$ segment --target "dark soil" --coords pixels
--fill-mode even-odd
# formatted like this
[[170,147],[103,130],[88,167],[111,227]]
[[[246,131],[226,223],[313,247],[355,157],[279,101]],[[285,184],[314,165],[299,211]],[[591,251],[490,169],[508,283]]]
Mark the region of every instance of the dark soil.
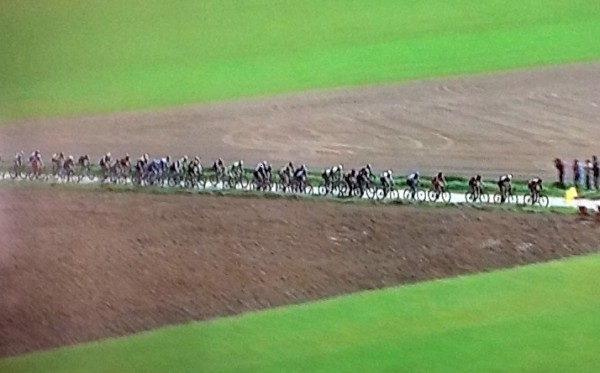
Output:
[[0,189],[0,357],[141,331],[165,325],[308,301],[340,294],[558,258],[597,250],[600,243],[600,225],[580,221],[574,216],[493,212],[454,208],[420,208],[409,206],[376,206],[304,201],[202,196],[80,192],[24,188]]

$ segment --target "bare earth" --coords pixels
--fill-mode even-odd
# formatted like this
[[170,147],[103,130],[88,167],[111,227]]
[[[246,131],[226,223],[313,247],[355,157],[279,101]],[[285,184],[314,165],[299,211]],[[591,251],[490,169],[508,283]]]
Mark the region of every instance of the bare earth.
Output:
[[478,76],[351,89],[309,92],[273,97],[188,106],[171,109],[8,123],[0,127],[0,149],[4,154],[39,148],[45,154],[61,151],[77,154],[86,152],[96,157],[108,151],[118,155],[128,152],[137,155],[146,152],[152,155],[201,155],[206,163],[222,156],[226,160],[242,158],[251,163],[266,159],[278,164],[292,160],[320,167],[341,162],[353,167],[369,162],[379,169],[390,167],[401,173],[417,169],[427,173],[442,169],[447,173],[468,176],[478,172],[488,176],[509,172],[521,177],[531,176],[554,177],[552,160],[556,157],[587,159],[597,150],[598,122],[600,115],[600,63],[587,63]]
[[0,357],[150,329],[163,325],[318,299],[344,293],[556,258],[595,251],[600,243],[600,225],[581,221],[572,216],[521,214],[453,208],[444,209],[249,198],[71,191],[30,188],[2,188],[0,199]]
[[[306,201],[118,193],[95,193],[29,188],[2,188],[0,198],[0,357],[150,329],[158,326],[317,299],[343,293],[532,262],[594,251],[600,243],[600,226],[577,221],[575,217],[517,214],[459,209],[419,209],[414,207],[357,205]],[[159,110],[6,123],[0,126],[0,150],[4,158],[19,150],[40,149],[45,155],[59,151],[76,154],[87,152],[97,158],[104,152],[161,155],[202,155],[205,163],[220,156],[227,160],[242,158],[249,163],[267,159],[278,164],[292,160],[317,167],[343,162],[347,167],[372,162],[377,169],[390,167],[400,172],[416,169],[429,173],[442,168],[449,174],[469,175],[478,171],[489,176],[510,171],[519,176],[554,176],[551,161],[555,156],[586,158],[595,152],[600,112],[600,62],[479,76],[360,88],[302,93]]]

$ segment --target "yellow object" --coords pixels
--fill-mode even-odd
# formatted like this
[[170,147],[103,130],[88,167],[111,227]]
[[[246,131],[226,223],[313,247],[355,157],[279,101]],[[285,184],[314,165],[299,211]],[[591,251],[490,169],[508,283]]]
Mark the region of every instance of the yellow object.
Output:
[[575,199],[578,196],[577,191],[575,187],[571,187],[565,192],[564,199],[568,201]]

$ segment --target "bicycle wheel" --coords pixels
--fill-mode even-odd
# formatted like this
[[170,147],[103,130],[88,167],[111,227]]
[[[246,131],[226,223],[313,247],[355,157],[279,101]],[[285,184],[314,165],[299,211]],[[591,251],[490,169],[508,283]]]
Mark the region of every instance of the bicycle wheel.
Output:
[[490,197],[489,193],[483,192],[482,191],[479,197],[479,200],[480,202],[485,204],[489,203],[490,199]]
[[523,197],[523,204],[526,205],[534,205],[533,199],[531,195],[527,193]]
[[421,190],[423,189],[419,190],[418,190],[416,194],[416,199],[421,202],[426,201],[427,198],[425,190]]
[[518,204],[518,196],[515,194],[509,194],[507,197],[507,203],[514,204]]
[[219,181],[216,174],[212,174],[214,175],[210,175],[210,177],[208,179],[209,182],[211,187],[214,188],[216,188],[218,184]]
[[386,193],[384,189],[377,189],[376,194],[376,199],[380,200],[384,200],[387,196],[386,197]]
[[304,188],[304,193],[307,195],[312,195],[314,194],[314,190],[311,184],[306,184]]
[[193,183],[193,187],[196,187],[200,189],[206,189],[207,187],[207,177],[203,174],[199,174],[201,175],[196,176],[193,178],[192,179]]
[[409,188],[405,188],[403,192],[403,199],[408,200],[414,199],[413,198],[413,193],[411,189]]
[[548,196],[544,195],[540,195],[538,198],[538,202],[540,206],[544,207],[548,207],[549,205],[549,200]]
[[493,196],[493,202],[497,204],[499,204],[503,203],[502,198],[502,194],[498,192],[495,192]]
[[446,203],[450,203],[451,199],[451,193],[447,191],[442,191],[441,195],[440,196],[443,202]]
[[323,196],[328,194],[328,191],[326,185],[322,184],[320,184],[317,190],[319,195],[323,195]]
[[474,193],[467,191],[465,194],[465,199],[466,203],[475,203],[476,201]]
[[249,183],[249,178],[245,175],[243,175],[239,178],[240,182],[240,183],[243,189],[246,189]]
[[427,193],[427,197],[430,202],[437,202],[440,196],[440,193],[439,193],[434,190],[429,190]]
[[397,190],[391,190],[388,196],[390,199],[395,200],[399,199],[399,191]]
[[377,195],[377,189],[376,189],[373,187],[368,187],[365,191],[366,196],[370,199],[374,199]]
[[18,171],[14,169],[12,169],[9,171],[9,175],[13,180],[17,178],[22,178],[21,176],[21,172]]
[[349,193],[349,189],[348,189],[347,185],[341,185],[339,189],[339,192],[338,197],[347,197]]

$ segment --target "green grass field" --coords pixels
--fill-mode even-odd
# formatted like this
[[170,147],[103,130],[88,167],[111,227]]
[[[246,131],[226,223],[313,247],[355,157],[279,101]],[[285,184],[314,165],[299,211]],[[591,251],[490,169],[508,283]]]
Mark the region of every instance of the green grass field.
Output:
[[535,65],[595,59],[600,56],[600,7],[597,2],[586,0],[385,0],[375,1],[359,0],[280,0],[210,0],[198,1],[124,0],[84,1],[54,0],[0,1],[0,122],[18,118],[142,108],[324,87],[395,81],[433,76],[488,71]]
[[423,283],[404,287],[361,293],[315,303],[276,309],[208,322],[187,324],[122,338],[0,360],[1,372],[165,372],[236,372],[240,371],[279,372],[305,371],[310,372],[368,371],[411,372],[486,372],[495,371],[518,372],[596,372],[600,362],[600,293],[597,286],[600,275],[600,254],[478,275]]

